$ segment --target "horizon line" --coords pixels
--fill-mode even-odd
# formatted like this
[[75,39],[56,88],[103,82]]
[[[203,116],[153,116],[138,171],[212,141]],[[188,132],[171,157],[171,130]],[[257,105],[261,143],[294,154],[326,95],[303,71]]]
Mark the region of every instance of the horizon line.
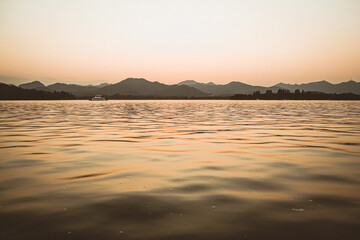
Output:
[[[231,80],[226,83],[216,83],[215,81],[201,82],[197,81],[193,79],[185,79],[173,84],[165,83],[156,80],[154,81],[147,79],[143,77],[128,77],[121,80],[113,82],[109,82],[105,80],[101,80],[97,83],[84,83],[70,82],[53,78],[47,78],[43,79],[39,78],[38,79],[34,78],[26,78],[3,75],[0,75],[0,82],[7,84],[12,84],[16,86],[20,86],[19,85],[33,82],[38,81],[47,86],[58,83],[67,84],[71,84],[83,86],[95,86],[103,84],[116,84],[127,79],[143,79],[152,82],[157,82],[168,85],[176,85],[182,82],[187,81],[194,81],[201,84],[205,84],[212,83],[216,85],[224,85],[228,84],[232,82],[238,82],[253,86],[272,87],[278,85],[276,84],[281,84],[298,85],[324,81],[333,84],[339,84],[345,82],[353,81],[359,83],[352,78],[340,82],[334,83],[330,81],[324,79],[320,80],[315,80],[307,82],[295,83],[290,83],[282,81],[272,85],[266,86],[268,85],[253,85],[250,83],[243,81],[235,80]],[[44,79],[46,83],[48,79],[53,82],[51,83],[44,84]],[[11,80],[12,80],[18,83],[12,83]]]

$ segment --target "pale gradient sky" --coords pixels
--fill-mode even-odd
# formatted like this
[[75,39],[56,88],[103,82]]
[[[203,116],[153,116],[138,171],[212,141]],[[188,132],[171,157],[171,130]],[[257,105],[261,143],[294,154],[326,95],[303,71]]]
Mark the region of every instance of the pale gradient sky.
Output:
[[0,0],[0,76],[40,80],[44,83],[65,82],[84,84],[105,82],[114,83],[129,77],[140,77],[169,84],[189,79],[204,82],[226,83],[230,81],[241,81],[249,84],[269,86],[279,82],[296,83],[325,80],[335,83],[350,80],[360,81],[360,0],[216,0],[97,0]]

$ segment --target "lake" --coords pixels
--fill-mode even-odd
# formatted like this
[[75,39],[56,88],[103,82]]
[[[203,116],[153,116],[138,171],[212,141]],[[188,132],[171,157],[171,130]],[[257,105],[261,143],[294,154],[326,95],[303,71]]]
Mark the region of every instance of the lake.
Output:
[[77,101],[0,101],[0,239],[8,240],[15,239],[137,239],[153,240],[177,239],[360,239],[360,101],[262,101],[190,100],[114,100],[105,102]]

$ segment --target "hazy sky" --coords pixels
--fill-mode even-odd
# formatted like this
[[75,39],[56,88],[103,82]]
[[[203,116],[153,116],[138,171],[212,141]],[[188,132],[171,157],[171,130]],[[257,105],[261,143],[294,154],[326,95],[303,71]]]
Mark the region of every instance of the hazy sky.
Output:
[[170,84],[189,79],[205,82],[226,83],[230,81],[240,81],[255,85],[271,85],[279,82],[296,83],[322,80],[324,79],[334,83],[353,79],[360,82],[360,0],[213,0],[97,0],[0,0],[0,75],[18,78],[37,79],[45,83],[62,82],[71,82],[83,84],[106,82],[117,82],[128,77],[139,77]]

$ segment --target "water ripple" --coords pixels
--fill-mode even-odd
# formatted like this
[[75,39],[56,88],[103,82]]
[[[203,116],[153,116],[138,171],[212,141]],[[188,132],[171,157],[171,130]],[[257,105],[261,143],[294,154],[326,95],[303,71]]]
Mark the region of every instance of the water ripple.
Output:
[[360,101],[190,101],[124,101],[96,103],[88,101],[0,101],[0,239],[126,239],[130,240],[235,239],[360,239],[359,229],[360,201]]

